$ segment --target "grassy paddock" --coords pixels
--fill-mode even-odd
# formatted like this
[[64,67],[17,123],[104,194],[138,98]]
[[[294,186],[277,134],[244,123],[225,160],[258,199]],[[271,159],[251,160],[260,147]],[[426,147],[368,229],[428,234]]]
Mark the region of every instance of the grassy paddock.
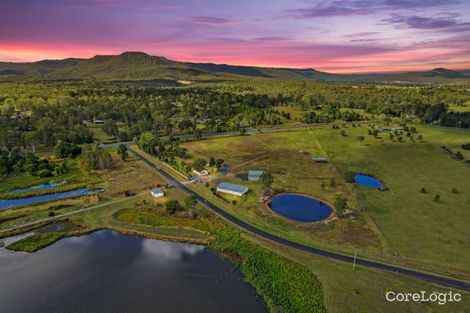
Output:
[[[453,151],[470,140],[469,132],[418,125],[418,134],[413,135],[413,141],[404,134],[402,142],[398,142],[396,135],[391,141],[388,133],[379,134],[378,139],[368,135],[369,126],[346,127],[344,137],[339,130],[324,128],[292,132],[270,133],[230,138],[221,138],[184,143],[192,158],[208,157],[222,158],[230,164],[230,173],[225,177],[212,181],[209,185],[214,186],[221,181],[228,181],[249,186],[251,191],[246,197],[239,199],[235,206],[214,196],[203,184],[189,186],[227,210],[232,214],[262,229],[283,237],[309,245],[320,246],[350,254],[357,248],[363,257],[378,258],[389,262],[462,277],[470,277],[466,239],[468,233],[466,223],[470,218],[470,186],[468,182],[469,168],[464,161],[455,161],[442,148],[443,144]],[[332,203],[337,195],[344,196],[355,210],[356,219],[352,221],[341,219],[330,225],[301,226],[276,216],[261,206],[258,200],[259,184],[241,180],[235,175],[246,172],[250,169],[264,169],[274,174],[274,188],[280,191],[301,192]],[[343,176],[347,171],[371,174],[380,178],[389,190],[383,192],[358,187],[344,181]],[[317,164],[310,161],[313,156],[326,156],[330,163]],[[365,136],[365,141],[359,141],[358,136]],[[438,201],[433,201],[438,193],[440,197]],[[420,192],[424,186],[426,193]]]
[[271,172],[274,177],[273,188],[279,192],[295,192],[305,194],[332,204],[337,196],[346,197],[350,206],[355,207],[355,195],[352,191],[350,185],[345,182],[340,173],[332,163],[313,163],[312,157],[328,156],[310,130],[300,130],[293,132],[267,133],[233,138],[221,138],[183,144],[188,150],[192,158],[203,157],[207,159],[211,157],[224,159],[230,166],[230,173],[226,176],[212,181],[209,186],[214,186],[223,180],[248,186],[250,190],[246,197],[239,198],[235,206],[212,195],[209,189],[202,184],[188,185],[198,192],[239,218],[271,233],[309,245],[320,246],[349,253],[359,246],[376,254],[388,249],[387,244],[369,217],[356,209],[354,220],[340,219],[327,223],[322,222],[318,223],[300,224],[286,219],[274,213],[259,202],[261,186],[259,182],[251,182],[240,179],[238,174],[246,174],[249,169],[259,169]]
[[[403,142],[391,141],[388,133],[380,134],[377,139],[367,134],[367,128],[350,128],[346,130],[347,136],[342,136],[337,132],[325,129],[314,131],[314,135],[341,172],[351,171],[371,174],[381,179],[388,190],[381,192],[361,187],[354,187],[354,191],[358,195],[359,203],[372,217],[394,252],[394,259],[408,265],[468,278],[470,277],[470,251],[468,247],[468,222],[470,218],[470,168],[462,161],[453,160],[441,147],[444,146],[453,149],[470,140],[470,132],[418,125],[414,142],[404,136]],[[366,137],[362,143],[356,139],[361,135]],[[423,141],[416,139],[421,134]],[[441,196],[435,201],[436,195]],[[453,192],[454,187],[458,193]]]

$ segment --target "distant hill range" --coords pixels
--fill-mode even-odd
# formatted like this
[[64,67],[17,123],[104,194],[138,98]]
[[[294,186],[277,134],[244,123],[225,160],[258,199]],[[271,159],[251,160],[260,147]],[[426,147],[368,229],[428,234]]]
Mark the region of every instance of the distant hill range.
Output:
[[247,77],[276,78],[334,82],[386,82],[409,83],[449,83],[470,80],[470,70],[456,71],[443,68],[437,68],[429,71],[385,74],[333,74],[310,69],[274,68],[269,68],[249,66],[238,66],[222,64],[178,62],[157,56],[151,56],[142,52],[126,52],[119,55],[98,55],[89,59],[70,58],[61,60],[46,60],[29,63],[20,63],[0,62],[0,81],[49,81],[86,80],[99,81],[157,80],[173,82],[184,80],[193,81],[209,81],[232,80]]

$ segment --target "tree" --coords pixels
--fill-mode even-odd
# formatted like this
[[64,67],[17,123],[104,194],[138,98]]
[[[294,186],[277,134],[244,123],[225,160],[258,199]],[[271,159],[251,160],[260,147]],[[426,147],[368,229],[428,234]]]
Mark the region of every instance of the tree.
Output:
[[433,200],[434,200],[434,202],[438,203],[440,200],[440,195],[438,194],[436,194]]
[[364,142],[365,137],[361,135],[362,136],[358,136],[357,139],[362,145],[363,140]]
[[85,166],[88,170],[94,170],[98,169],[102,170],[111,168],[112,164],[112,159],[110,154],[104,149],[98,145],[93,146],[95,147],[85,146],[82,153],[82,161]]
[[193,163],[193,168],[197,171],[202,171],[205,167],[207,163],[207,161],[205,159],[199,158],[200,159],[196,159]]
[[110,169],[112,166],[112,159],[111,155],[107,152],[103,150],[98,156],[98,168],[103,170],[104,169]]
[[184,201],[185,205],[184,205],[187,210],[191,210],[194,209],[197,204],[197,200],[196,196],[191,194],[192,195],[187,196]]
[[128,155],[127,148],[124,144],[122,144],[122,143],[118,145],[117,150],[118,155],[120,156],[122,161],[125,161]]
[[59,158],[68,158],[66,157],[74,158],[80,154],[82,150],[80,146],[70,143],[59,140],[56,145],[55,144],[54,151],[55,155]]
[[347,135],[345,130],[341,130],[340,133],[342,137],[343,135],[343,137],[347,136]]
[[31,131],[26,133],[25,134],[25,141],[31,148],[31,152],[34,153],[36,152],[36,148],[38,140],[38,135],[35,131]]
[[260,179],[264,189],[270,188],[271,187],[274,180],[274,178],[272,174],[268,172],[264,172],[261,176]]
[[118,137],[119,132],[116,123],[111,119],[106,119],[103,124],[102,129],[107,135],[115,137]]
[[178,211],[182,211],[183,209],[183,208],[180,203],[176,200],[170,200],[165,203],[165,209],[168,214],[172,214]]
[[336,197],[334,204],[335,209],[338,216],[342,216],[347,208],[348,204],[346,199],[342,197]]
[[155,147],[157,144],[157,139],[155,135],[150,132],[145,132],[140,135],[140,136],[137,142],[139,148],[146,152],[150,154],[155,155],[156,152]]
[[215,159],[212,157],[210,157],[209,164],[210,167],[214,167],[215,165]]
[[224,162],[224,160],[222,159],[216,159],[215,162],[215,166],[218,168],[220,168]]
[[423,194],[427,192],[424,186],[423,188],[422,186],[421,193],[423,193]]

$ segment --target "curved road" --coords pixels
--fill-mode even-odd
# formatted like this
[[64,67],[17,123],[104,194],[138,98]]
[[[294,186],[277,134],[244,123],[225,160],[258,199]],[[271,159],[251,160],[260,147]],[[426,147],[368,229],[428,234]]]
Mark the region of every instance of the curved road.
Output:
[[[210,208],[214,212],[228,221],[247,231],[274,242],[302,251],[321,256],[353,264],[355,262],[353,257],[304,245],[285,239],[276,236],[261,230],[251,225],[240,220],[209,201],[177,180],[167,172],[145,157],[128,146],[129,151],[148,165],[156,170],[169,181],[178,188],[196,197],[198,201]],[[359,258],[356,258],[355,264],[372,268],[406,275],[426,281],[441,285],[463,290],[470,291],[470,283],[468,282],[418,271],[378,262]]]

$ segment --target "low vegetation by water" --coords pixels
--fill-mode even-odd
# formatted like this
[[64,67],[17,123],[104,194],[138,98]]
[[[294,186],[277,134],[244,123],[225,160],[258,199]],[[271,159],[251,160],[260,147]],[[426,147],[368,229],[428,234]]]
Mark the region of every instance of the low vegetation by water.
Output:
[[48,189],[28,191],[19,193],[6,193],[0,194],[0,200],[10,200],[26,198],[31,197],[36,197],[45,195],[65,192],[70,191],[77,189],[85,188],[88,185],[85,183],[76,183],[74,184],[67,184]]
[[303,312],[317,313],[326,312],[323,302],[322,288],[321,283],[313,273],[298,263],[276,254],[258,246],[240,236],[240,233],[231,227],[227,226],[221,229],[217,229],[214,234],[215,239],[210,242],[209,246],[217,252],[241,264],[241,269],[244,274],[247,281],[254,286],[258,293],[266,302],[271,312],[290,312],[294,313]]
[[34,234],[25,238],[15,242],[7,246],[7,249],[18,251],[33,252],[46,247],[50,245],[60,239],[65,237],[66,233],[62,232],[50,232],[48,233],[44,233]]

